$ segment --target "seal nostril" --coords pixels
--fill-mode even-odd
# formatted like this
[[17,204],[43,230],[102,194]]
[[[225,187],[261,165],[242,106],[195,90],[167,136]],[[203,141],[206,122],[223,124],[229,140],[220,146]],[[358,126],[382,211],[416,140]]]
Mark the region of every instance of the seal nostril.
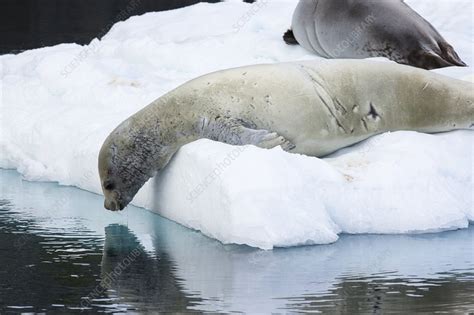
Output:
[[111,201],[111,205],[110,203],[111,207],[111,210],[115,211],[118,210],[117,203],[115,201]]
[[119,209],[117,202],[113,200],[109,201],[111,200],[105,200],[104,203],[104,207],[109,210],[114,211],[120,210]]

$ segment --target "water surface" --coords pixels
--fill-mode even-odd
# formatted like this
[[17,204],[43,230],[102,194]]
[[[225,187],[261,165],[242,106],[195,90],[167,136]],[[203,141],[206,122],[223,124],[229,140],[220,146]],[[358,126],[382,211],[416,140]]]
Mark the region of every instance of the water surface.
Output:
[[336,244],[264,251],[242,246],[225,246],[198,233],[187,229],[145,210],[131,207],[126,212],[116,213],[104,211],[102,197],[77,189],[49,183],[32,183],[23,181],[15,171],[0,171],[0,313],[45,312],[53,314],[112,312],[117,313],[138,313],[150,311],[175,312],[239,312],[282,313],[303,311],[330,313],[432,313],[436,312],[459,313],[474,312],[474,227],[464,230],[436,234],[387,236],[372,235],[342,236]]

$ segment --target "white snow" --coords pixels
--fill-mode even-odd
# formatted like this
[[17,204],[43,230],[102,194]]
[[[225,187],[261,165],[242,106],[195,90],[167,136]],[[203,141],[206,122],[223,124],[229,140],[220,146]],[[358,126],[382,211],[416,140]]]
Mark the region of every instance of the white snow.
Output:
[[[183,147],[160,178],[149,181],[132,203],[153,210],[168,218],[226,243],[245,244],[266,249],[304,244],[322,244],[336,241],[339,233],[422,233],[464,228],[474,219],[474,132],[458,131],[444,134],[430,135],[408,132],[399,132],[380,135],[325,159],[320,159],[286,153],[280,149],[264,150],[252,146],[238,147],[202,140]],[[244,65],[318,58],[299,47],[284,45],[280,35],[288,28],[296,1],[261,1],[253,5],[234,0],[218,4],[201,4],[177,10],[137,16],[116,24],[102,40],[95,40],[88,46],[68,44],[28,51],[21,54],[0,56],[1,96],[0,167],[17,169],[28,180],[55,181],[101,194],[97,168],[97,155],[103,140],[116,125],[166,92],[192,78],[216,70]],[[471,0],[409,0],[409,4],[431,22],[454,46],[466,63],[474,64],[473,4]],[[472,67],[435,70],[440,73],[467,80],[473,80]]]

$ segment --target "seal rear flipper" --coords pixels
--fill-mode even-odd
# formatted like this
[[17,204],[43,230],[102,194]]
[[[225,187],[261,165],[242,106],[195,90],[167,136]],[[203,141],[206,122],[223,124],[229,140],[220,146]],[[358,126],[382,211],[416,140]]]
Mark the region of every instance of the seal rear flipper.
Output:
[[461,66],[463,67],[467,66],[460,58],[455,51],[453,47],[446,43],[446,44],[440,43],[441,54],[431,51],[424,50],[413,53],[408,57],[408,63],[411,65],[429,70],[447,67],[457,66]]
[[442,58],[456,66],[466,67],[468,65],[467,64],[463,62],[452,46],[447,43],[443,42],[439,44],[440,48],[441,48],[442,54],[441,53]]
[[289,29],[283,36],[283,38],[286,44],[291,45],[299,45],[299,44],[295,37],[292,29]]
[[215,119],[211,120],[203,119],[202,125],[203,137],[213,140],[233,145],[254,145],[263,148],[269,149],[280,146],[286,151],[289,151],[295,148],[295,145],[278,133],[262,129],[258,129],[252,124],[247,123],[242,120],[228,117],[217,116]]

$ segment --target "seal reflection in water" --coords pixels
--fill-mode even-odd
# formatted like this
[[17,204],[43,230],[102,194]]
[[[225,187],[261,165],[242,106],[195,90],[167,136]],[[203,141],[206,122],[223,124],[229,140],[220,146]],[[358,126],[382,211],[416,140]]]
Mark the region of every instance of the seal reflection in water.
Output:
[[427,69],[432,69],[453,66],[465,66],[453,48],[439,33],[432,25],[401,0],[300,0],[293,16],[292,29],[285,33],[284,39],[287,44],[299,44],[304,48],[326,58],[352,58],[385,57],[397,62]]
[[186,83],[158,99],[120,124],[106,139],[99,153],[99,171],[107,210],[122,210],[132,199],[145,182],[165,167],[171,158],[180,147],[198,139],[205,138],[234,145],[255,145],[265,149],[281,145],[286,151],[320,157],[356,143],[374,135],[389,131],[408,130],[432,133],[460,129],[472,129],[474,125],[474,90],[472,84],[416,68],[390,63],[353,60],[326,60],[251,66],[221,71],[203,76]]

